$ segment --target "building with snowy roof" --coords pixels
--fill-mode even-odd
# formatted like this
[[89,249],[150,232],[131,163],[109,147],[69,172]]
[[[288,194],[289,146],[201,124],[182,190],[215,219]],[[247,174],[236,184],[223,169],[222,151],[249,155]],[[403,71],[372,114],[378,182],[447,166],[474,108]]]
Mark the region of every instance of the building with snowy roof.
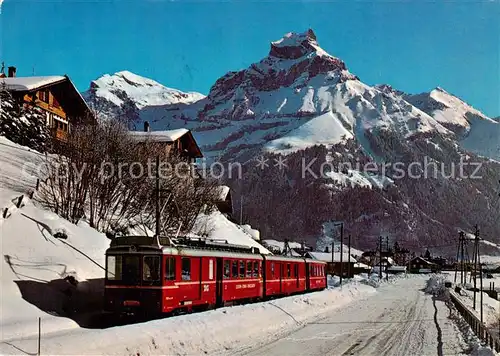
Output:
[[149,123],[146,121],[144,124],[144,131],[130,131],[130,134],[134,140],[140,144],[148,143],[160,145],[165,151],[166,155],[177,154],[183,158],[185,158],[189,161],[194,163],[198,157],[202,159],[203,155],[199,146],[193,136],[190,130],[183,128],[171,130],[159,131],[151,131]]
[[341,274],[345,277],[352,277],[355,272],[355,265],[357,262],[357,260],[344,251],[342,254],[339,252],[307,252],[305,257],[317,260],[322,261],[327,263],[327,269],[328,273],[336,275],[341,275]]
[[44,76],[16,77],[16,67],[8,67],[8,76],[4,75],[0,76],[0,90],[5,90],[11,93],[13,97],[20,105],[37,107],[41,109],[45,115],[46,119],[46,123],[50,128],[54,138],[60,141],[66,141],[72,125],[83,122],[96,120],[94,114],[85,101],[68,76]]

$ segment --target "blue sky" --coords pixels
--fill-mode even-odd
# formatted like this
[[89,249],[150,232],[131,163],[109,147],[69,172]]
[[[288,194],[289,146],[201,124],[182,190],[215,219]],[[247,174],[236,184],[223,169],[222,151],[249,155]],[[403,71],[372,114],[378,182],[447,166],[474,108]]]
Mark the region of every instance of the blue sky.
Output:
[[407,92],[416,93],[440,86],[457,95],[490,116],[500,116],[500,1],[443,2],[401,1],[328,2],[294,1],[253,2],[240,0],[231,2],[211,1],[138,1],[4,0],[0,17],[0,60],[18,67],[18,75],[36,75],[69,74],[80,90],[87,90],[90,81],[105,73],[112,73],[125,69],[154,79],[167,86],[187,91],[199,91],[206,94],[215,80],[228,71],[244,68],[267,55],[270,42],[291,31],[300,32],[312,27],[317,35],[319,44],[328,52],[343,59],[350,70],[368,84],[387,83]]

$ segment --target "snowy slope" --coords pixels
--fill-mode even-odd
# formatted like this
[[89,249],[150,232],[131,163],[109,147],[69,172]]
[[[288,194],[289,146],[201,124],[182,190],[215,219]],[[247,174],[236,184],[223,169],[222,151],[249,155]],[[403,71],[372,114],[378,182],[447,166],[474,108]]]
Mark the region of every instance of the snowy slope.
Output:
[[413,95],[405,95],[404,98],[412,104],[433,117],[437,121],[446,127],[458,134],[458,138],[461,146],[465,149],[482,156],[488,157],[496,160],[500,160],[500,125],[498,121],[488,117],[459,98],[438,87],[430,92]]

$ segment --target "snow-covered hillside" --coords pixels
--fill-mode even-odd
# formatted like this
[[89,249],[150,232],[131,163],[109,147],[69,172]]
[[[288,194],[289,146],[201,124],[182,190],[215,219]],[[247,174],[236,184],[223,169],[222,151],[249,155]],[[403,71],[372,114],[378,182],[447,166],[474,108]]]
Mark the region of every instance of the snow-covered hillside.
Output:
[[458,135],[458,140],[463,148],[479,155],[498,160],[500,160],[500,125],[498,121],[488,117],[459,98],[439,87],[429,92],[413,95],[404,95],[404,98],[413,105],[430,115],[437,121],[454,132]]

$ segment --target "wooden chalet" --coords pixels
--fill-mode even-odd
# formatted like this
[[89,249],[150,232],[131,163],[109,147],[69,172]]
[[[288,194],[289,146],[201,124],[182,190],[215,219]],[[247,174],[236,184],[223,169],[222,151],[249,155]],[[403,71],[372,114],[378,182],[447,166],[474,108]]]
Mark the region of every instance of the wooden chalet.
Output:
[[[353,277],[355,273],[355,265],[357,262],[355,258],[344,252],[342,255],[338,252],[330,253],[332,252],[307,252],[305,256],[306,258],[310,258],[315,260],[322,261],[327,263],[327,273],[336,275],[340,276],[342,270],[343,277]],[[341,261],[341,255],[342,257],[342,264]]]
[[409,272],[412,273],[434,273],[440,271],[440,269],[438,265],[429,261],[422,257],[415,257],[409,261]]
[[0,76],[0,89],[9,91],[14,99],[18,101],[20,105],[27,105],[36,106],[44,111],[46,118],[46,123],[50,128],[54,137],[60,141],[66,141],[72,125],[89,121],[95,121],[95,117],[85,101],[68,76],[45,76],[17,77],[15,67],[8,67],[8,76]]
[[194,163],[197,158],[202,158],[203,156],[202,152],[192,134],[190,130],[183,128],[165,131],[151,131],[148,122],[144,122],[144,131],[130,131],[130,133],[135,140],[140,144],[145,143],[149,143],[159,145],[164,149],[167,155],[175,154],[179,154],[180,157],[185,159],[189,162]]

